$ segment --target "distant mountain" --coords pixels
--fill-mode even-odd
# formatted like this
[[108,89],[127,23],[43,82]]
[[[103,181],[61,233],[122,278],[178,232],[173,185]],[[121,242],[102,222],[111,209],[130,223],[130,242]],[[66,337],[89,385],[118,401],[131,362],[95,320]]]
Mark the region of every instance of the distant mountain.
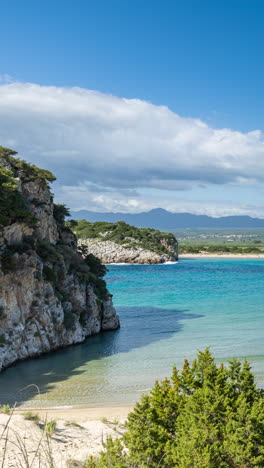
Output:
[[139,227],[148,227],[162,230],[182,228],[256,228],[260,227],[264,228],[264,219],[254,218],[247,216],[230,216],[215,218],[204,215],[198,215],[187,213],[173,213],[160,208],[145,212],[133,214],[127,213],[102,213],[83,210],[74,212],[73,210],[71,213],[73,219],[85,219],[91,222],[101,221],[110,222],[124,221],[129,224]]

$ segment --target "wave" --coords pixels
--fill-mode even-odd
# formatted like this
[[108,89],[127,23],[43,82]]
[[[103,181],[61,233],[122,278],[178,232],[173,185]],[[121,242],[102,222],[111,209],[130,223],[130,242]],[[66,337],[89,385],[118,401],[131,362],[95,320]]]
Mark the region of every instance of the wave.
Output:
[[168,261],[160,264],[161,265],[172,265],[180,263],[177,261]]

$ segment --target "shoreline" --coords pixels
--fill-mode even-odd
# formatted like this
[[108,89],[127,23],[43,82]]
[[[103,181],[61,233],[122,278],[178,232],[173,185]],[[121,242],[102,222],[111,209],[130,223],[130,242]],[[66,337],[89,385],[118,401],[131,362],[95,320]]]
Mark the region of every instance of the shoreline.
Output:
[[14,414],[19,415],[29,412],[33,414],[37,414],[41,417],[46,417],[49,419],[56,419],[68,421],[77,421],[81,422],[92,421],[101,421],[102,417],[108,420],[119,418],[117,419],[125,420],[130,412],[134,406],[132,405],[126,405],[119,405],[109,406],[79,406],[43,407],[19,407],[14,409]]
[[247,254],[217,253],[202,253],[194,254],[191,253],[187,254],[180,254],[179,257],[179,261],[183,258],[221,258],[240,259],[264,259],[264,253],[262,254]]

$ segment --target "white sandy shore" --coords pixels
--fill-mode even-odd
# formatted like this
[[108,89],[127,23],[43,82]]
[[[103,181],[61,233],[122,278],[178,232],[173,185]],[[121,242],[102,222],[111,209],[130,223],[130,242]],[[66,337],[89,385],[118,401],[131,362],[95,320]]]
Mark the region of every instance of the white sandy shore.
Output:
[[[36,424],[33,420],[25,420],[24,414],[28,411],[24,409],[16,409],[12,416],[0,413],[0,466],[2,466],[2,460],[5,455],[4,468],[27,467],[27,463],[25,459],[25,453],[27,453],[31,463],[34,458],[38,445],[40,449],[33,463],[32,468],[42,467],[47,468],[51,466],[49,459],[53,457],[53,466],[60,468],[77,467],[84,467],[85,460],[91,455],[96,455],[103,447],[103,443],[108,436],[119,437],[124,433],[124,424],[131,407],[112,407],[87,407],[55,408],[31,410],[32,414],[40,416],[40,424]],[[50,439],[43,429],[45,423],[52,420],[56,420],[56,430]],[[8,441],[5,451],[6,438]]]
[[234,254],[222,253],[224,254],[218,253],[211,253],[213,254],[205,253],[193,254],[189,253],[191,254],[180,254],[179,257],[179,261],[183,258],[220,258],[241,259],[264,259],[264,254]]

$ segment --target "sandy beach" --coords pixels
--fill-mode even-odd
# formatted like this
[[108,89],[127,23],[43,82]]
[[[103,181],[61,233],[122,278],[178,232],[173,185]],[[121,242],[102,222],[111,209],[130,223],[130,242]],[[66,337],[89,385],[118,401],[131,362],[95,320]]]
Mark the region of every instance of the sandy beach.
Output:
[[[29,460],[33,467],[47,467],[54,466],[62,468],[84,467],[85,462],[89,456],[93,456],[101,451],[108,436],[121,437],[124,432],[124,424],[131,407],[117,406],[110,406],[106,407],[80,407],[37,409],[32,410],[30,416],[25,408],[15,410],[12,415],[0,414],[0,462],[4,458],[3,468],[14,468],[18,466],[26,467]],[[52,435],[48,436],[45,430],[45,424],[51,421],[56,421],[56,427]],[[37,415],[39,419],[37,422],[31,419]]]
[[220,258],[241,259],[264,259],[264,254],[236,254],[222,253],[211,253],[213,254],[207,253],[192,254],[187,253],[189,254],[180,254],[179,257],[179,261],[183,258]]
[[133,408],[132,406],[102,406],[98,407],[88,406],[81,407],[77,406],[75,407],[53,407],[47,408],[29,409],[21,408],[15,409],[15,414],[23,414],[28,411],[30,411],[35,414],[38,414],[41,418],[45,419],[46,416],[49,419],[61,419],[67,421],[82,422],[98,420],[99,421],[103,418],[107,418],[107,420],[117,419],[116,418],[124,420],[128,414]]

